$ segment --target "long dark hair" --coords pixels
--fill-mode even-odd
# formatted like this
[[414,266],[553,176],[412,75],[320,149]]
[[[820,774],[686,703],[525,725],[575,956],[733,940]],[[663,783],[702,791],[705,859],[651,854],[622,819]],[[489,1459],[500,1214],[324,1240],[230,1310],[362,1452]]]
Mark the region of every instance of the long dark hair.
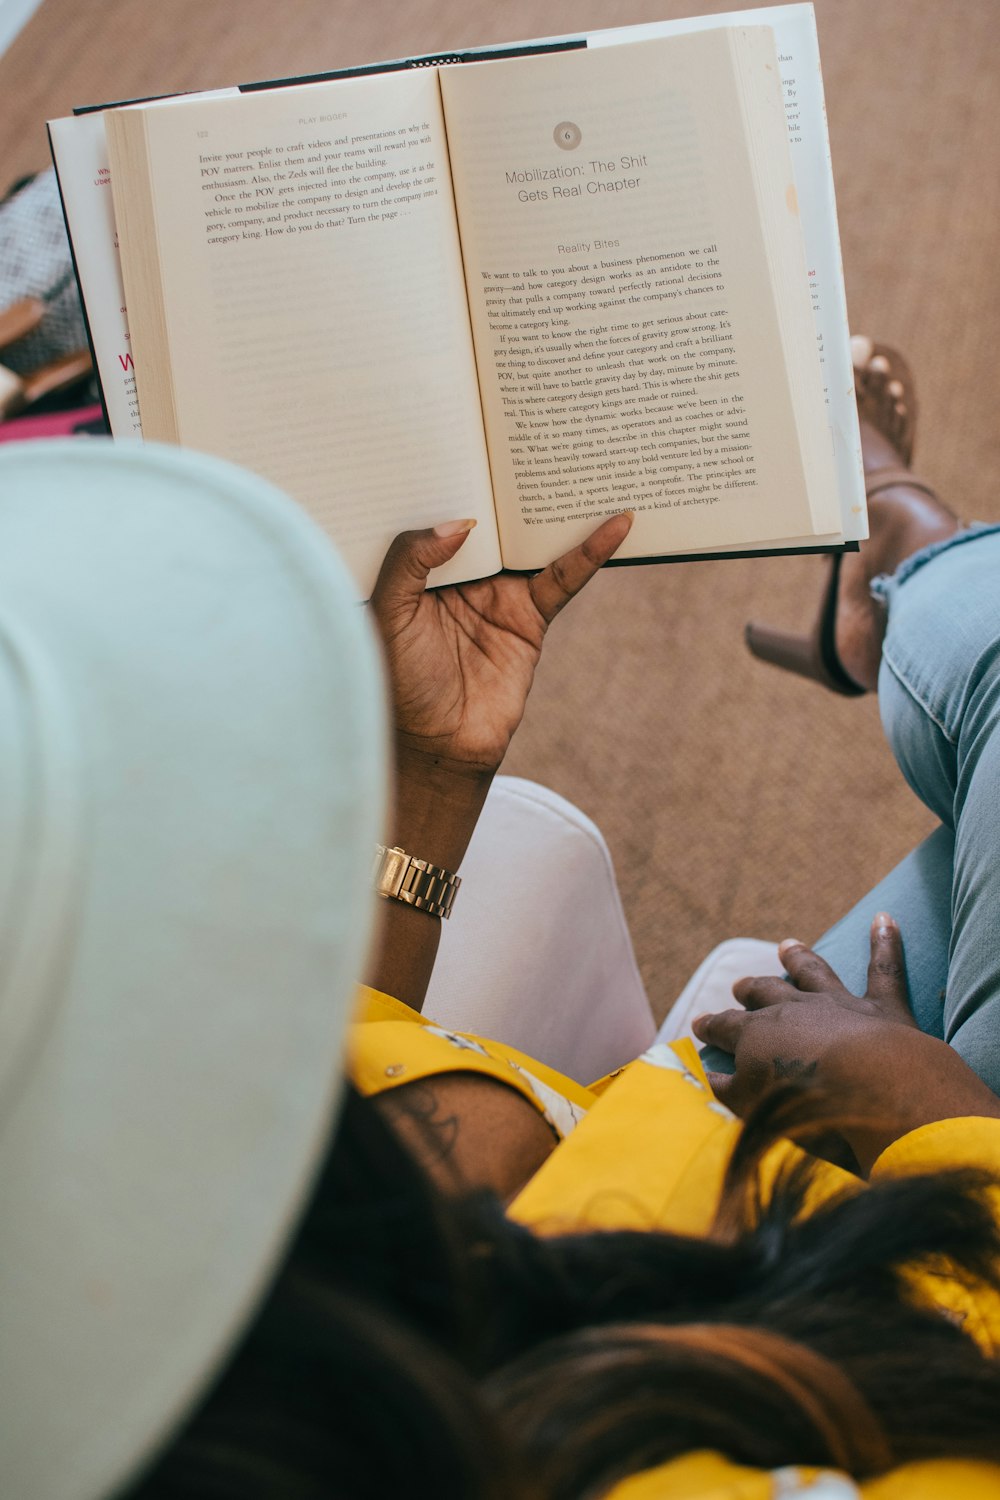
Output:
[[1000,1235],[988,1196],[996,1181],[981,1172],[961,1171],[888,1180],[808,1208],[815,1173],[808,1161],[787,1171],[764,1193],[757,1166],[776,1135],[826,1134],[822,1102],[792,1088],[768,1098],[745,1128],[727,1177],[714,1235],[704,1240],[654,1233],[581,1234],[543,1240],[525,1233],[497,1235],[498,1279],[507,1300],[495,1326],[494,1366],[484,1388],[548,1500],[577,1500],[601,1494],[619,1478],[697,1449],[717,1450],[736,1462],[769,1469],[797,1462],[840,1468],[859,1479],[877,1475],[905,1462],[938,1457],[1000,1460],[1000,1363],[981,1349],[957,1316],[948,1315],[920,1294],[914,1272],[965,1279],[989,1296],[1000,1292]]
[[300,1234],[267,1304],[219,1384],[133,1500],[279,1500],[372,1496],[403,1488],[486,1500],[502,1494],[550,1500],[589,1500],[626,1475],[701,1447],[764,1468],[800,1463],[834,1466],[862,1479],[911,1460],[934,1457],[1000,1459],[1000,1368],[956,1321],[919,1297],[913,1273],[923,1269],[976,1281],[1000,1296],[1000,1239],[983,1173],[955,1172],[885,1181],[807,1209],[812,1172],[802,1164],[761,1190],[759,1159],[777,1135],[829,1128],[819,1101],[788,1087],[765,1102],[745,1128],[728,1173],[715,1230],[708,1238],[609,1230],[544,1238],[512,1222],[489,1194],[447,1200],[435,1191],[372,1104],[349,1092],[338,1136]]

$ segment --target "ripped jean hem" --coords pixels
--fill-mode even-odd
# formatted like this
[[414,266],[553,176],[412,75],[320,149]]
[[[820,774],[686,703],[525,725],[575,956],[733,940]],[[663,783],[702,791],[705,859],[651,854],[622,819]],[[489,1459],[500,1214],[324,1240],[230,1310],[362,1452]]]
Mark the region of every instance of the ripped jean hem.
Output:
[[881,574],[872,579],[870,586],[871,593],[874,598],[887,602],[893,592],[904,584],[918,571],[945,551],[1000,531],[1000,523],[975,522],[951,536],[926,546],[903,560],[893,574]]

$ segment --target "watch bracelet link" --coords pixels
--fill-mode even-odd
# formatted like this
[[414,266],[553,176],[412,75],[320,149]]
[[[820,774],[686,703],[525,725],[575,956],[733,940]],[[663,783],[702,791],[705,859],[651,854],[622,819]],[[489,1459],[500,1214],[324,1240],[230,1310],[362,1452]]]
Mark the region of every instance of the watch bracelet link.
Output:
[[373,874],[376,893],[385,899],[397,900],[444,919],[449,919],[461,878],[453,873],[428,861],[410,855],[400,848],[376,845],[376,856]]

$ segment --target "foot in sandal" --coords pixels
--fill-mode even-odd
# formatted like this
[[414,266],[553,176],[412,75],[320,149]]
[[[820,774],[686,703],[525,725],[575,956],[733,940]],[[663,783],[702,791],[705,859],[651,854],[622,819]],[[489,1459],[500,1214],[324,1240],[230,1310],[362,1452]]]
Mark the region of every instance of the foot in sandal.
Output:
[[901,355],[866,338],[854,337],[852,346],[871,534],[859,552],[842,556],[834,630],[835,651],[845,673],[863,689],[873,690],[877,683],[885,621],[884,607],[872,598],[869,585],[875,576],[893,572],[902,560],[923,547],[951,536],[961,525],[926,483],[909,471],[915,434],[916,408],[912,375]]
[[818,682],[836,693],[854,696],[876,688],[885,626],[884,608],[870,596],[871,579],[894,570],[903,559],[923,547],[953,535],[961,523],[937,498],[931,486],[910,471],[916,423],[916,403],[912,376],[900,353],[865,338],[854,338],[852,347],[871,535],[858,552],[847,552],[833,556],[818,615],[810,633],[801,637],[755,623],[747,625],[746,640],[753,655]]

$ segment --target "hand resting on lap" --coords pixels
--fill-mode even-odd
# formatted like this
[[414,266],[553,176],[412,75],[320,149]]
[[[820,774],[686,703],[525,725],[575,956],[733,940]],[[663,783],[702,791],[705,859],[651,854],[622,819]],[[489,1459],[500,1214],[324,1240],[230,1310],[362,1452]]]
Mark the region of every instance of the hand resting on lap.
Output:
[[703,1015],[692,1026],[699,1040],[733,1053],[736,1062],[734,1075],[709,1074],[716,1097],[742,1116],[772,1087],[795,1079],[813,1081],[844,1114],[842,1136],[865,1174],[886,1146],[913,1129],[935,1121],[966,1116],[1000,1117],[1000,1101],[949,1045],[918,1030],[907,999],[901,932],[891,918],[880,913],[872,925],[867,994],[859,998],[848,991],[825,961],[803,945],[789,939],[778,948],[789,978],[745,978],[735,983],[732,993],[743,1009]]

